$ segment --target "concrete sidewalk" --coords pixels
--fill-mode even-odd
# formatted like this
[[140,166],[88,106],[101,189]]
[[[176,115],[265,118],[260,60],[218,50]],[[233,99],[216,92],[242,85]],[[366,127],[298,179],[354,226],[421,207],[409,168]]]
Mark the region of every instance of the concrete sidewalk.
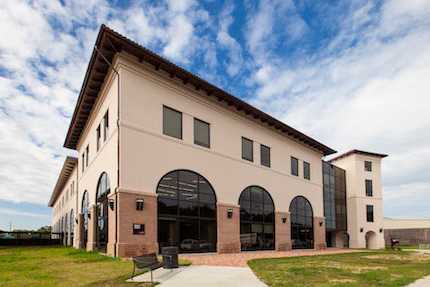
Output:
[[[178,287],[182,286],[193,287],[199,287],[203,286],[208,287],[237,287],[241,286],[254,287],[264,287],[266,285],[260,281],[248,267],[233,267],[211,266],[191,266],[187,267],[182,267],[175,269],[165,269],[161,268],[153,272],[154,282],[159,282],[161,287]],[[150,273],[146,273],[135,277],[128,281],[137,282],[146,282],[150,281]]]
[[426,276],[428,277],[425,277],[414,282],[414,283],[407,285],[407,287],[429,287],[430,285],[430,276]]

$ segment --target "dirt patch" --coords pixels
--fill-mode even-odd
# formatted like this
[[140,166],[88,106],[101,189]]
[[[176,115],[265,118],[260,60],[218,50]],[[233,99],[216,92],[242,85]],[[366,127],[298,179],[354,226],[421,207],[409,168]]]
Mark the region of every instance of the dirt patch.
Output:
[[353,279],[333,279],[328,282],[335,283],[354,283],[357,281]]
[[[392,260],[401,260],[405,259],[405,256],[398,255],[392,254],[380,254],[376,255],[371,255],[365,256],[362,258],[371,259],[375,259]],[[409,257],[408,255],[406,258]]]

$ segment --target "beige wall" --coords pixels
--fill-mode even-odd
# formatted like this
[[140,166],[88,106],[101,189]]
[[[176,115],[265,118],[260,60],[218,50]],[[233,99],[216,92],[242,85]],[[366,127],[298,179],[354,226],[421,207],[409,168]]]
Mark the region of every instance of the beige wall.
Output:
[[[383,213],[382,194],[381,171],[381,159],[378,157],[372,157],[359,154],[352,154],[334,161],[333,164],[346,170],[347,200],[348,230],[350,237],[350,248],[366,248],[366,241],[365,237],[367,232],[372,232],[376,236],[374,248],[383,248],[384,244],[383,231],[381,234],[380,230],[383,226]],[[374,205],[374,222],[367,222],[366,217],[366,205]],[[366,196],[365,187],[365,179],[371,179],[373,184],[373,197]],[[372,161],[372,172],[368,172],[364,170],[364,161]],[[362,227],[364,232],[359,232]]]
[[[157,76],[153,68],[148,72],[143,64],[138,64],[125,58],[117,65],[121,75],[121,100],[120,139],[121,169],[120,186],[126,190],[137,192],[155,193],[158,182],[164,174],[176,169],[189,169],[197,172],[206,177],[213,186],[219,203],[236,205],[241,192],[249,185],[257,185],[266,189],[273,197],[276,211],[288,211],[291,200],[298,195],[303,195],[311,202],[315,216],[323,217],[321,158],[322,154],[290,139],[267,127],[229,110],[190,87],[184,87],[182,82],[176,82],[167,76]],[[162,108],[164,104],[183,113],[183,141],[162,134]],[[211,124],[211,145],[210,149],[193,144],[193,120],[194,116]],[[241,159],[241,136],[254,140],[254,163]],[[271,168],[260,166],[260,143],[271,147]],[[299,159],[299,177],[290,175],[290,155]],[[303,159],[311,164],[311,181],[303,179]]]

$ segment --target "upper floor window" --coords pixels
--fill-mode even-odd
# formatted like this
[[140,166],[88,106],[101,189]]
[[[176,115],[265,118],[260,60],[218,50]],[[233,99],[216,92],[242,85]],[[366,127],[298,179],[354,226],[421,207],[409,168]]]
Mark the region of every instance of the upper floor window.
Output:
[[270,149],[270,147],[266,146],[261,144],[260,147],[260,157],[261,165],[269,167],[271,166]]
[[253,141],[249,139],[242,137],[242,159],[248,160],[249,161],[253,161]]
[[374,209],[373,205],[366,205],[366,216],[367,222],[374,222]]
[[85,153],[86,152],[82,153],[82,172],[84,172],[85,168]]
[[86,148],[86,152],[85,163],[86,167],[88,167],[89,159],[89,146],[88,144]]
[[163,106],[163,134],[180,139],[182,139],[182,113],[180,112],[165,106]]
[[367,171],[371,172],[372,170],[372,162],[370,161],[365,161],[364,163],[365,171]]
[[103,124],[104,130],[104,141],[106,141],[108,135],[109,127],[109,110],[107,110],[103,118],[104,126]]
[[209,123],[204,122],[204,121],[194,118],[194,143],[198,145],[210,148],[210,127]]
[[291,174],[295,176],[298,176],[298,159],[294,157],[291,157]]
[[365,179],[365,184],[366,196],[373,196],[373,185],[372,180]]
[[101,128],[100,123],[96,130],[96,143],[97,151],[98,151],[100,147],[101,133]]
[[304,178],[310,180],[310,163],[304,161],[303,164],[303,168]]

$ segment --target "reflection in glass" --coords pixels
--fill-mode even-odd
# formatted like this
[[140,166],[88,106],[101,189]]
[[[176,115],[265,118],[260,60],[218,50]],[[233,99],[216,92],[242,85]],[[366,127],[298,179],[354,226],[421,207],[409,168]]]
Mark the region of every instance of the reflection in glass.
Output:
[[291,224],[291,233],[292,249],[309,249],[313,248],[314,244],[313,225],[313,213],[312,208],[308,200],[301,196],[296,196],[292,201],[289,208]]

